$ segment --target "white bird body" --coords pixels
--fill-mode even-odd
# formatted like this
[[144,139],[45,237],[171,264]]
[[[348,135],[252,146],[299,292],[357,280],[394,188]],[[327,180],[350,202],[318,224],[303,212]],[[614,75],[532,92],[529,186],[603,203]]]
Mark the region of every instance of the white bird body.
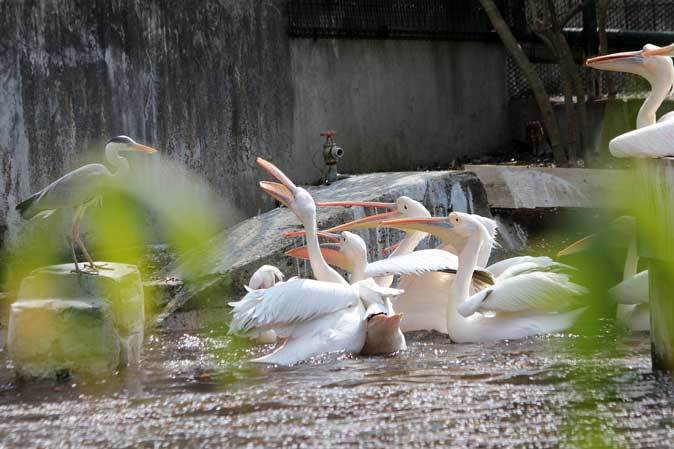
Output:
[[660,120],[656,122],[656,112],[666,97],[671,93],[674,83],[674,66],[670,57],[657,55],[667,54],[669,50],[650,44],[646,44],[641,51],[619,53],[591,58],[586,61],[587,66],[602,70],[632,73],[639,75],[646,79],[651,85],[651,91],[641,107],[637,117],[636,125],[637,129],[623,134],[616,137],[609,142],[609,149],[612,155],[621,158],[631,157],[642,158],[660,158],[674,155],[674,149],[671,144],[674,137],[674,127],[673,114],[665,114]]
[[[464,243],[455,247],[460,248],[458,273],[447,293],[446,310],[447,331],[452,340],[458,342],[480,342],[504,339],[514,339],[542,333],[559,332],[569,327],[583,310],[579,309],[566,312],[558,312],[561,304],[555,303],[555,297],[563,297],[570,292],[577,294],[584,292],[583,288],[572,283],[557,273],[525,273],[508,278],[471,295],[471,281],[483,244],[494,244],[493,238],[483,224],[469,214],[454,212],[447,218],[395,220],[385,222],[384,226],[406,230],[411,229],[432,233],[445,241],[452,240],[457,243],[456,237],[462,237]],[[543,287],[550,290],[536,294]]]
[[[284,275],[277,267],[269,265],[263,265],[254,272],[245,288],[248,291],[271,288],[279,282],[283,281]],[[274,330],[267,330],[265,331],[253,331],[248,335],[252,338],[259,344],[267,344],[276,343],[278,336]]]

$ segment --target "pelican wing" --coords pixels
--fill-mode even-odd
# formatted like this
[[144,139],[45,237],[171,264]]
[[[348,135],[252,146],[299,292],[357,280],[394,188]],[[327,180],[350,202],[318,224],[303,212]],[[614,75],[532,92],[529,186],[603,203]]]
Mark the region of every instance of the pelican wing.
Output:
[[648,271],[645,270],[621,282],[609,290],[611,297],[619,304],[627,305],[644,304],[649,303],[649,280]]
[[233,308],[233,315],[230,327],[230,332],[239,332],[243,333],[255,329],[269,329],[291,325],[307,321],[351,307],[357,304],[359,300],[358,293],[352,286],[306,279],[293,279],[286,282],[279,283],[270,288],[262,290],[252,290],[240,301],[230,304]]
[[433,249],[426,249],[412,252],[406,255],[396,256],[374,262],[368,264],[364,276],[373,278],[392,275],[418,275],[433,271],[452,270],[456,270],[458,266],[458,259],[455,255],[443,250]]
[[526,263],[532,264],[543,267],[550,265],[555,262],[550,257],[544,256],[539,257],[525,256],[519,256],[502,260],[491,265],[487,266],[487,270],[491,272],[495,277],[499,277],[507,270],[518,265]]
[[498,282],[493,286],[476,293],[458,306],[458,312],[466,318],[476,312],[492,311],[497,312],[557,312],[571,309],[578,306],[578,297],[586,293],[586,289],[570,281],[568,275],[561,273],[535,271],[508,278]]

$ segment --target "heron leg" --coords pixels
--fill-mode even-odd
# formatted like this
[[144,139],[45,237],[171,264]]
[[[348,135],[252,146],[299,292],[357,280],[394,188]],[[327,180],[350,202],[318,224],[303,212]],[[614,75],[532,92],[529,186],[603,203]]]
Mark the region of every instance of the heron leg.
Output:
[[98,272],[98,268],[95,265],[93,261],[80,236],[80,222],[85,210],[85,206],[80,206],[77,210],[75,215],[74,226],[74,231],[73,236],[88,263],[91,270],[96,273]]
[[76,239],[75,235],[76,227],[76,219],[74,219],[71,228],[71,233],[69,237],[69,241],[71,252],[73,259],[75,267],[74,272],[79,273],[81,272],[80,267],[79,269],[78,261],[75,250],[74,245]]

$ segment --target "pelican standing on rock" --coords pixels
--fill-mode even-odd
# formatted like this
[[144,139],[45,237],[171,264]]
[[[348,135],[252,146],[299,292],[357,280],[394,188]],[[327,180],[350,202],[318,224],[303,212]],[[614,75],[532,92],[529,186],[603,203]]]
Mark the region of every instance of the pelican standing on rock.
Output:
[[30,219],[36,216],[47,217],[56,210],[70,208],[75,209],[70,236],[70,246],[76,272],[84,272],[80,269],[74,247],[74,243],[78,245],[89,265],[90,273],[97,273],[97,268],[80,237],[80,222],[87,208],[94,203],[99,202],[103,191],[111,182],[125,174],[129,169],[129,161],[119,153],[128,152],[141,152],[151,154],[157,152],[154,148],[137,143],[129,137],[123,135],[111,138],[105,146],[105,153],[107,161],[117,170],[113,173],[103,164],[88,164],[70,172],[15,206],[23,218]]

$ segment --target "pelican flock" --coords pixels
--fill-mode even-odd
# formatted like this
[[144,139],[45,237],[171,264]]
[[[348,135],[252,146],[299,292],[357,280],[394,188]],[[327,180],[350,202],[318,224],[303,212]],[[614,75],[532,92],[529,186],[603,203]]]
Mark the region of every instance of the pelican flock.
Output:
[[[395,203],[343,202],[316,203],[306,189],[296,186],[278,167],[259,157],[257,162],[275,181],[260,181],[261,189],[291,210],[303,226],[303,231],[286,233],[287,237],[302,235],[306,237],[306,246],[290,249],[287,256],[308,259],[315,279],[292,278],[285,281],[277,268],[265,265],[255,273],[246,287],[247,293],[241,300],[232,303],[231,333],[256,337],[263,335],[276,337],[276,345],[270,353],[252,361],[262,363],[290,365],[321,354],[337,352],[370,355],[394,353],[407,348],[403,330],[435,330],[447,334],[454,342],[477,342],[521,338],[533,335],[562,331],[570,327],[584,309],[582,298],[586,290],[571,281],[568,272],[571,268],[544,257],[524,257],[508,259],[492,266],[497,275],[484,268],[495,244],[496,223],[487,217],[455,212],[444,218],[433,218],[422,204],[407,197],[399,197]],[[366,242],[351,230],[378,226],[399,228],[407,234],[386,259],[368,262]],[[321,231],[316,228],[316,207],[341,207],[375,208],[388,210]],[[417,246],[429,234],[437,235],[443,243],[439,248],[417,250]],[[350,273],[347,281],[333,266]],[[397,286],[393,287],[395,278],[400,278]]]

